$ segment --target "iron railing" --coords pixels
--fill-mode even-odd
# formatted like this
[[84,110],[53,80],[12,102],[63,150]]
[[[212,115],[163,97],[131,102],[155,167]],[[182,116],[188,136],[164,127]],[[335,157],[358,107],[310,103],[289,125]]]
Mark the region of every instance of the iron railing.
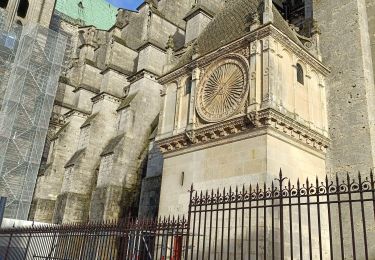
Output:
[[292,183],[284,177],[281,173],[270,186],[262,185],[206,191],[196,191],[191,187],[189,204],[187,217],[171,217],[155,220],[135,220],[129,219],[116,222],[79,224],[24,228],[0,229],[0,259],[124,259],[128,260],[143,259],[169,259],[174,260],[191,259],[353,259],[375,259],[375,198],[374,177],[372,173],[366,177],[359,175],[354,178],[347,176],[342,179],[338,177],[331,180],[327,177],[322,181],[318,180]]
[[62,225],[58,226],[50,225],[35,227],[0,230],[0,259],[71,259],[163,259],[167,259],[167,256],[175,256],[178,260],[182,253],[182,237],[187,235],[187,221],[183,218],[168,218],[155,221],[147,220],[131,220],[100,223],[78,224]]
[[341,180],[337,175],[332,181],[327,176],[322,182],[317,178],[312,182],[308,179],[303,184],[298,180],[294,186],[281,172],[269,188],[265,184],[239,188],[200,192],[196,191],[191,192],[188,220],[190,233],[185,246],[193,250],[186,250],[185,259],[314,259],[375,259],[375,199],[374,178],[372,173],[364,179],[360,174],[355,178],[346,177]]

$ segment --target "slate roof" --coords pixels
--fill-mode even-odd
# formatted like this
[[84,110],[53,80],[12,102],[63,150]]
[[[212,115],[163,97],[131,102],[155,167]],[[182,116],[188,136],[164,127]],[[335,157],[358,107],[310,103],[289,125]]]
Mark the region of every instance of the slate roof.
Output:
[[103,153],[102,151],[101,156],[104,156],[109,154],[114,153],[114,150],[123,138],[124,136],[124,134],[121,134],[111,139],[108,143],[103,150]]
[[84,149],[77,150],[70,159],[65,165],[64,167],[67,168],[71,166],[74,166],[79,160],[83,155],[86,149],[87,148],[82,148]]
[[69,122],[66,123],[55,133],[51,139],[51,141],[57,139],[62,132],[66,129],[69,124]]
[[83,128],[87,126],[91,125],[92,122],[98,114],[99,113],[95,113],[91,115],[90,115],[85,121],[80,128]]
[[136,93],[133,93],[129,95],[124,99],[122,100],[118,109],[116,110],[120,110],[125,108],[129,106],[130,106],[130,104],[134,99],[136,96],[138,92],[134,92]]
[[69,20],[78,24],[83,26],[87,26],[92,25],[99,29],[106,30],[110,29],[114,25],[118,9],[104,0],[57,0],[55,9],[58,15],[63,14],[61,19]]
[[[262,0],[233,0],[227,2],[222,11],[215,16],[196,40],[195,43],[199,56],[202,56],[220,48],[240,38],[249,33],[249,23],[251,20],[251,15],[257,12],[260,18],[262,17],[262,7],[261,9]],[[301,45],[301,42],[275,7],[273,8],[274,18],[274,26],[285,34],[296,43]],[[189,46],[176,65],[173,70],[177,69],[185,65],[191,61],[194,51],[192,46]]]

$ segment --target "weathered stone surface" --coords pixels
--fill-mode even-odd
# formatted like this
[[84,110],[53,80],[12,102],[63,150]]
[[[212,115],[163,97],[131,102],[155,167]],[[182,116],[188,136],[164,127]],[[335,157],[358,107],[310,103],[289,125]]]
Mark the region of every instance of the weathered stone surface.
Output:
[[[115,26],[106,32],[90,26],[81,29],[63,21],[61,28],[70,34],[73,48],[71,61],[61,80],[53,111],[68,123],[58,134],[52,145],[45,174],[39,178],[31,216],[36,220],[59,223],[109,220],[123,217],[126,210],[139,204],[138,216],[151,217],[158,215],[185,213],[187,209],[188,191],[192,182],[197,190],[239,185],[273,180],[281,168],[291,180],[336,172],[364,170],[373,167],[375,147],[374,136],[374,48],[375,4],[370,0],[314,0],[313,13],[321,28],[321,32],[316,28],[312,38],[301,38],[272,7],[262,10],[259,0],[205,0],[191,1],[162,0],[143,3],[137,12],[120,9]],[[196,112],[204,102],[197,95],[220,62],[224,64],[232,59],[238,61],[244,68],[244,92],[232,113],[224,120],[208,122]],[[306,1],[305,15],[309,20],[301,33],[311,35],[311,1]],[[297,81],[297,63],[303,69],[302,84]],[[291,21],[298,25],[304,24],[303,17],[297,17]],[[268,18],[275,26],[263,24]],[[77,151],[79,155],[66,165]],[[229,6],[221,13],[225,1]],[[328,131],[332,142],[328,142]],[[328,146],[327,163],[325,157]]]
[[122,198],[122,186],[107,186],[105,187],[99,187],[94,190],[92,194],[91,200],[90,213],[91,211],[90,220],[93,221],[99,221],[99,222],[107,220],[112,220],[119,219],[121,215],[123,207],[121,198]]
[[86,222],[89,218],[89,214],[90,196],[80,194],[67,192],[59,195],[56,203],[55,210],[53,218],[53,223],[60,223],[58,224],[67,223],[75,223]]
[[161,176],[157,176],[153,177],[147,177],[143,179],[142,184],[141,195],[139,203],[139,209],[138,216],[142,218],[154,218],[158,216],[159,202],[161,182]]
[[368,20],[366,9],[366,2],[362,0],[347,0],[339,1],[322,0],[314,2],[314,15],[321,28],[321,49],[323,61],[332,71],[327,78],[327,85],[328,117],[330,137],[332,141],[327,157],[327,170],[331,173],[341,173],[350,172],[355,174],[357,171],[368,172],[370,168],[374,167],[375,145],[374,139],[375,135],[375,94],[373,65],[371,52],[369,26],[372,31],[371,39],[374,39],[373,33],[374,27],[373,23],[369,23],[374,17],[372,1],[368,1],[367,6],[371,19]]
[[[37,190],[34,197],[36,206],[39,200],[48,199],[56,200],[54,222],[74,222],[85,221],[89,218],[93,220],[106,220],[120,217],[126,207],[131,207],[138,204],[141,178],[146,169],[147,157],[150,139],[156,128],[160,109],[160,92],[163,88],[157,81],[167,61],[167,55],[165,49],[168,39],[172,36],[176,48],[181,48],[184,43],[184,29],[173,21],[177,19],[183,22],[182,18],[191,8],[190,4],[183,3],[181,13],[161,12],[164,8],[168,9],[169,5],[162,7],[165,1],[160,1],[160,9],[147,3],[141,6],[138,13],[120,10],[115,26],[108,31],[98,30],[91,26],[81,28],[69,27],[64,21],[60,27],[72,36],[72,61],[61,79],[54,110],[63,117],[67,125],[56,137],[48,159],[49,169],[39,178]],[[153,175],[161,175],[161,171],[156,163],[162,164],[162,157],[159,156],[153,167]],[[34,218],[40,218],[41,209],[37,208],[33,211]],[[72,114],[82,115],[78,121]],[[64,148],[68,150],[62,155],[58,155]],[[78,213],[77,207],[82,207],[83,212]]]

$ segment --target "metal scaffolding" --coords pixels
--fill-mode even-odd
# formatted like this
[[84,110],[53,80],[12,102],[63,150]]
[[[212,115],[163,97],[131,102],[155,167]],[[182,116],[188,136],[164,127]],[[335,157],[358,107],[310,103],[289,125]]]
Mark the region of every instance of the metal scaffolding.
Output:
[[54,100],[63,63],[67,41],[67,37],[59,33],[35,24],[29,24],[25,26],[13,25],[9,31],[5,29],[5,14],[0,12],[0,91],[0,186],[0,196],[8,197],[5,212],[5,218],[27,219],[46,137]]

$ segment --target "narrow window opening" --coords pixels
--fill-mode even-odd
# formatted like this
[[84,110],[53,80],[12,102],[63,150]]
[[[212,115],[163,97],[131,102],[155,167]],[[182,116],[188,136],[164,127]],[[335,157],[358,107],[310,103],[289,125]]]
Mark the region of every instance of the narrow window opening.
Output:
[[29,4],[28,0],[21,0],[17,11],[17,16],[22,17],[20,18],[24,18],[26,17],[29,6]]
[[0,8],[2,8],[6,9],[8,4],[9,0],[0,0]]
[[181,174],[181,182],[180,183],[182,187],[184,184],[185,174],[183,171]]
[[191,93],[192,82],[192,78],[191,76],[186,80],[185,87],[185,93],[186,95]]
[[304,72],[302,66],[299,64],[297,64],[297,80],[300,84],[304,85]]

